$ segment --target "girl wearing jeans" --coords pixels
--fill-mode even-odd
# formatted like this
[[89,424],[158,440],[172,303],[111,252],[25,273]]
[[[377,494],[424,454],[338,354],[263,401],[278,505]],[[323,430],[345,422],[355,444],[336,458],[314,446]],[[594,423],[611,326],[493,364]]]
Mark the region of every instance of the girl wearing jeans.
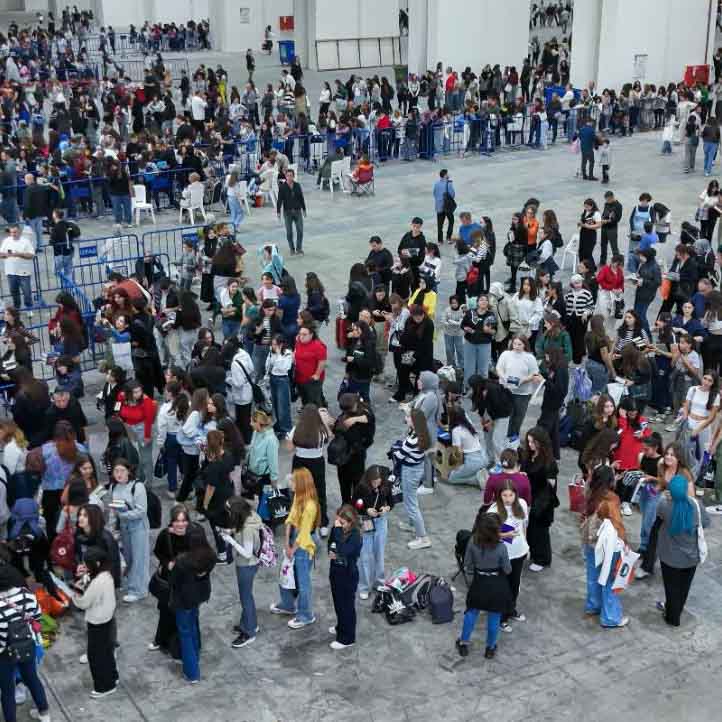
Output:
[[599,466],[593,472],[587,495],[586,506],[581,527],[582,542],[586,566],[587,588],[585,614],[589,616],[599,616],[602,627],[613,628],[627,626],[629,619],[623,616],[623,611],[619,596],[612,591],[616,565],[620,555],[624,548],[626,536],[621,514],[619,498],[611,490],[615,483],[613,470],[608,466]]
[[271,350],[267,357],[265,369],[269,384],[274,417],[275,419],[274,430],[280,439],[285,439],[293,427],[291,419],[291,394],[289,374],[294,362],[293,352],[287,346],[286,340],[280,333],[272,338]]
[[400,528],[404,531],[415,532],[415,539],[411,541],[407,545],[409,549],[422,549],[431,547],[431,542],[426,533],[424,522],[418,503],[417,491],[424,475],[424,463],[425,453],[431,445],[425,416],[421,409],[412,409],[407,420],[409,430],[406,438],[401,445],[393,450],[393,455],[395,462],[401,465],[401,484],[403,492],[403,502],[408,519],[408,523],[400,522]]
[[272,604],[270,610],[272,614],[293,615],[287,625],[292,629],[298,629],[315,623],[316,619],[313,613],[312,579],[311,572],[317,546],[313,536],[320,523],[320,508],[313,479],[310,472],[304,468],[298,468],[292,472],[289,484],[290,491],[294,494],[291,509],[285,523],[285,543],[284,548],[286,557],[293,561],[296,590],[290,590],[280,587],[280,600],[278,604]]
[[362,600],[368,599],[370,588],[384,584],[384,557],[388,528],[388,513],[393,509],[393,504],[390,485],[388,481],[388,469],[374,464],[368,469],[354,492],[354,504],[361,517],[362,548],[359,563],[359,595]]
[[511,574],[512,569],[506,544],[500,539],[501,525],[499,516],[495,514],[488,514],[480,509],[477,515],[472,533],[465,552],[464,567],[473,578],[467,597],[462,629],[460,637],[456,641],[457,652],[463,657],[468,656],[471,637],[481,611],[487,611],[487,632],[485,656],[489,660],[495,655],[502,614],[507,611],[512,601],[507,575]]

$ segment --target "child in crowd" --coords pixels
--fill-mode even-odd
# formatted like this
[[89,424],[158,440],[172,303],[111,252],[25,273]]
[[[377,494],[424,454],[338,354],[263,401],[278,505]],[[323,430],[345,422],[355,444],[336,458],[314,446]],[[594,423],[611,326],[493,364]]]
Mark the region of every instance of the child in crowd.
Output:
[[115,317],[111,331],[111,340],[110,345],[113,358],[113,365],[118,366],[126,372],[127,379],[134,379],[134,370],[131,353],[131,337],[129,329],[128,317],[122,314],[120,314]]
[[674,137],[675,130],[678,124],[674,117],[670,117],[663,130],[662,137],[662,145],[661,154],[672,154],[672,144]]
[[197,266],[197,262],[195,250],[192,241],[188,240],[183,242],[183,252],[179,261],[176,262],[179,267],[179,288],[182,290],[190,290]]
[[446,354],[446,363],[450,366],[454,366],[463,370],[463,337],[464,333],[461,327],[462,320],[466,312],[466,307],[460,303],[460,298],[456,295],[452,295],[449,299],[449,306],[445,309],[442,321]]
[[604,184],[610,183],[609,172],[611,165],[611,147],[609,138],[605,138],[599,152],[599,159],[602,169],[602,178],[601,182]]
[[441,273],[442,261],[440,257],[440,251],[437,243],[427,243],[424,260],[420,268],[420,273],[425,273],[431,278],[431,290],[436,290],[441,277]]
[[281,290],[274,282],[272,274],[268,272],[264,272],[262,275],[262,284],[259,288],[257,293],[258,301],[261,303],[266,300],[277,302],[281,294]]
[[293,366],[294,354],[287,346],[286,340],[279,334],[272,338],[270,351],[266,360],[266,376],[268,380],[273,411],[275,420],[274,431],[281,440],[285,439],[293,427],[291,412],[291,394],[289,372]]
[[60,355],[55,362],[55,373],[57,385],[57,389],[67,390],[73,396],[81,399],[84,395],[84,385],[81,372],[79,365],[75,363],[72,357],[65,355]]

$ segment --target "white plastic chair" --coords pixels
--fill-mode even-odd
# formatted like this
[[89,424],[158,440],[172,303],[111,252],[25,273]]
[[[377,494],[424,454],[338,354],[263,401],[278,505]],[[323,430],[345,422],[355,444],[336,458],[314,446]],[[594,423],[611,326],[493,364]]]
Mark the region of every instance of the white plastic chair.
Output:
[[135,224],[139,227],[141,212],[144,211],[149,212],[151,216],[153,224],[156,224],[153,205],[146,200],[146,189],[145,185],[137,184],[138,185],[133,185],[132,212],[135,218]]
[[343,164],[342,160],[337,161],[332,161],[331,166],[331,170],[329,178],[326,179],[322,179],[322,188],[323,186],[323,181],[328,182],[330,191],[333,195],[334,183],[338,183],[342,188],[343,180],[342,182]]
[[564,270],[567,255],[571,257],[571,270],[574,270],[575,266],[575,261],[577,257],[579,249],[579,234],[574,234],[565,246],[562,257],[560,266],[560,270]]
[[188,211],[191,226],[195,224],[194,211],[200,211],[205,223],[207,221],[207,217],[203,202],[205,189],[202,183],[192,184],[188,187],[189,192],[188,196],[182,199],[180,203],[179,220],[181,224],[183,220],[183,212]]
[[351,174],[351,157],[346,155],[342,161],[343,167],[342,165],[341,184],[340,182],[341,188],[344,193],[351,193],[351,182],[349,179],[348,188],[346,183],[344,183],[344,178],[350,178]]

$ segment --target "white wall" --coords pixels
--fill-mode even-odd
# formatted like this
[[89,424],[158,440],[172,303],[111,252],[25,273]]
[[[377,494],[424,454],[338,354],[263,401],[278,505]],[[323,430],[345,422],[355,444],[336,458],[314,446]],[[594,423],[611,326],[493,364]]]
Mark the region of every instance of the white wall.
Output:
[[104,26],[111,25],[117,30],[129,27],[130,23],[138,26],[143,24],[146,17],[146,3],[142,0],[101,0],[102,10],[100,14]]
[[210,0],[153,0],[148,0],[146,14],[146,18],[153,22],[174,22],[177,24],[185,24],[191,19],[197,21],[209,17],[209,12]]
[[[674,0],[663,2],[656,0],[603,0],[599,47],[598,88],[619,88],[633,78],[635,54],[648,54],[646,73],[643,81],[658,84],[681,80],[686,65],[704,64],[705,60],[704,53],[708,27],[707,22],[710,0],[685,0],[679,3]],[[576,40],[576,21],[575,17],[575,44]]]
[[399,7],[398,0],[360,0],[341,2],[337,0],[316,0],[316,40],[327,40],[388,37],[395,37],[399,35],[398,17]]
[[[263,4],[263,27],[271,25],[273,31],[278,37],[291,39],[294,35],[286,32],[280,34],[279,21],[280,16],[295,16],[294,0],[266,0]],[[301,12],[302,8],[298,10]]]
[[[502,7],[497,0],[468,0],[464,2],[449,2],[445,0],[428,0],[428,12],[427,55],[424,69],[435,68],[438,61],[462,71],[467,65],[478,71],[484,64],[515,65],[519,70],[528,52],[528,27],[530,7],[529,0],[505,0]],[[414,28],[410,9],[410,36]],[[410,37],[410,55],[412,42]]]
[[408,4],[409,25],[408,44],[408,66],[409,72],[418,74],[424,72],[427,68],[428,23],[427,0],[402,0]]
[[[211,31],[215,47],[225,52],[244,52],[248,47],[259,49],[263,38],[263,0],[242,0],[242,5],[236,0],[211,0],[209,10]],[[240,7],[250,8],[250,22],[246,24],[240,24]]]
[[571,82],[575,88],[585,88],[590,80],[596,80],[598,72],[600,28],[603,0],[575,0],[572,29],[573,37],[571,60]]

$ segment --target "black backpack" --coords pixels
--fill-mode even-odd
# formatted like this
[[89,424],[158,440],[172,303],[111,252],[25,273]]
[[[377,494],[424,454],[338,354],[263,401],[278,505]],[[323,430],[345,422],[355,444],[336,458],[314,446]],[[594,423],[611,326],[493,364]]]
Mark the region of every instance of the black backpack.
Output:
[[[34,659],[36,654],[36,641],[34,632],[27,616],[23,615],[20,619],[15,619],[8,622],[6,634],[6,648],[9,655],[12,659],[18,663],[23,663],[28,662]],[[7,605],[22,614],[22,611],[15,604],[7,603]]]
[[327,447],[327,457],[328,463],[337,466],[346,464],[350,458],[351,454],[351,450],[347,440],[342,434],[337,433]]
[[551,239],[552,245],[554,249],[558,249],[563,247],[564,243],[561,233],[558,230],[552,235]]
[[[162,505],[160,500],[156,493],[146,485],[145,485],[147,500],[147,513],[150,529],[160,529],[162,522]],[[131,494],[134,495],[137,484],[142,482],[137,481],[133,483],[131,490]]]
[[330,303],[327,297],[323,296],[321,303],[321,311],[319,321],[323,323],[328,323],[330,316]]
[[446,580],[440,577],[436,580],[429,593],[429,606],[433,625],[434,624],[451,623],[454,617],[453,607],[454,599],[452,590]]

